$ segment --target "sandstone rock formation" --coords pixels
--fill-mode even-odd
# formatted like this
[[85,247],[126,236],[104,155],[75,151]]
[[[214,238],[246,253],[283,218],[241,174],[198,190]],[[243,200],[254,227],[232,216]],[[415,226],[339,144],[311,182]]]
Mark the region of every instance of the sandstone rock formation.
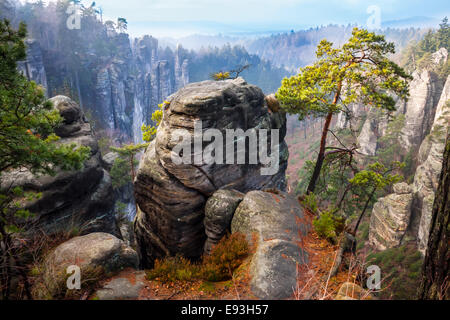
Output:
[[410,97],[406,105],[400,106],[400,110],[404,108],[406,117],[405,122],[405,126],[402,131],[402,141],[406,150],[417,148],[429,132],[434,120],[435,109],[442,91],[442,85],[436,74],[428,70],[424,70],[420,71],[416,71],[413,75],[413,80],[410,84]]
[[26,53],[27,57],[26,60],[19,63],[18,67],[27,78],[28,79],[34,81],[38,84],[42,86],[45,91],[48,86],[46,73],[44,65],[43,57],[40,45],[37,41],[30,39],[26,40],[26,44],[27,48]]
[[65,270],[66,266],[77,265],[82,269],[85,267],[100,266],[104,268],[107,273],[116,272],[128,268],[137,268],[138,262],[138,258],[136,252],[119,239],[110,234],[102,233],[93,233],[83,236],[74,238],[60,245],[47,256],[45,265],[54,267],[58,270]]
[[[450,122],[450,76],[446,82],[437,106],[433,112],[434,116],[431,131],[424,139],[420,146],[417,159],[419,164],[416,170],[413,183],[410,187],[412,194],[395,193],[379,200],[374,207],[371,220],[369,241],[376,248],[382,250],[400,245],[403,239],[417,239],[419,250],[424,253],[427,245],[433,204],[442,166],[446,135]],[[405,222],[408,226],[405,234]]]
[[350,282],[345,282],[340,288],[334,300],[368,300],[372,299],[372,297],[369,292],[365,290],[360,286],[354,283]]
[[244,194],[234,190],[219,190],[212,195],[206,202],[204,224],[207,238],[204,249],[205,254],[209,254],[213,246],[217,244],[226,234],[227,230],[231,231],[230,228],[232,219],[237,208],[240,203],[244,198]]
[[122,276],[120,274],[107,281],[102,287],[102,288],[96,291],[93,297],[99,300],[138,300],[141,292],[145,286],[145,279],[146,275],[145,271],[134,271],[131,275],[126,273]]
[[445,140],[448,128],[450,127],[450,77],[449,75],[436,111],[435,119],[430,134],[422,144],[419,153],[419,160],[421,160],[416,172],[413,185],[416,199],[413,214],[416,219],[420,216],[418,228],[418,242],[419,250],[423,253],[425,252],[427,245],[433,206],[436,191],[438,186],[440,174],[442,169],[443,157],[445,146]]
[[[98,276],[105,276],[114,274],[128,268],[137,268],[138,264],[138,257],[135,251],[124,244],[124,242],[109,234],[103,233],[92,233],[88,235],[74,238],[60,245],[51,252],[46,258],[44,262],[43,279],[43,283],[36,283],[34,290],[40,294],[49,292],[51,294],[58,291],[60,286],[66,287],[67,269],[72,266],[80,267],[81,282],[84,277],[94,274]],[[38,286],[43,286],[46,290],[38,290]],[[74,271],[69,269],[69,273]],[[37,296],[37,298],[46,298]]]
[[[219,81],[207,81],[188,85],[169,98],[170,104],[164,108],[164,116],[155,140],[147,150],[140,164],[135,183],[135,196],[140,209],[136,217],[135,228],[141,261],[144,266],[150,266],[155,258],[180,253],[188,257],[197,257],[201,255],[205,239],[205,232],[203,224],[204,208],[207,198],[220,189],[234,189],[241,192],[267,188],[285,189],[285,171],[287,166],[288,152],[284,139],[286,132],[286,116],[281,113],[270,113],[261,90],[240,78],[235,80]],[[279,168],[274,175],[262,175],[260,170],[270,165],[250,164],[230,164],[209,163],[208,159],[190,164],[175,164],[172,160],[173,149],[179,141],[172,134],[178,129],[184,129],[190,140],[194,135],[194,125],[202,120],[202,133],[207,129],[217,129],[226,139],[226,129],[240,129],[251,132],[261,129],[279,129]],[[190,152],[182,155],[188,159],[194,158],[194,153],[200,153],[192,144]],[[249,155],[249,144],[246,142],[245,151]],[[202,153],[207,147],[200,144]],[[272,141],[269,134],[268,141]]]
[[[377,146],[377,142],[378,138],[376,132],[378,132],[378,125],[380,122],[371,117],[365,121],[360,134],[358,137],[357,141],[360,146],[359,151],[364,155],[369,156],[373,156],[376,154]],[[369,116],[371,116],[375,113],[371,112],[370,111]]]
[[349,105],[347,109],[339,113],[337,119],[335,127],[339,129],[357,129],[360,122],[365,120],[366,117],[369,110],[366,106],[359,104],[354,103]]
[[2,188],[9,186],[19,186],[28,191],[41,192],[43,196],[39,199],[27,204],[26,208],[36,215],[33,225],[33,230],[42,230],[48,233],[77,229],[84,234],[97,231],[118,234],[115,223],[113,208],[114,203],[113,199],[111,182],[109,174],[103,169],[98,144],[91,131],[91,126],[87,121],[78,105],[70,99],[64,96],[57,96],[50,100],[59,111],[65,121],[55,132],[62,139],[57,143],[68,144],[76,144],[90,147],[91,151],[90,157],[85,163],[83,169],[76,171],[59,171],[56,176],[35,176],[27,170],[16,170],[2,175]]
[[251,290],[259,299],[279,299],[288,298],[293,295],[297,279],[297,266],[308,263],[308,254],[301,248],[302,238],[307,232],[303,219],[303,212],[297,200],[286,193],[282,192],[275,193],[259,191],[252,191],[247,194],[239,205],[234,215],[231,227],[233,233],[238,232],[247,236],[247,240],[251,243],[256,235],[257,247],[250,266]]
[[[435,114],[443,89],[444,82],[438,76],[436,72],[441,65],[445,64],[448,58],[448,53],[446,49],[442,48],[432,55],[432,63],[425,69],[417,70],[412,74],[413,78],[410,84],[410,99],[406,102],[400,101],[397,103],[395,115],[405,114],[405,125],[402,131],[401,140],[404,152],[417,151],[424,139],[430,131],[435,119]],[[381,114],[376,110],[372,110],[368,112],[367,119],[364,124],[358,140],[361,154],[372,156],[375,155],[378,147],[377,142],[378,138],[384,135],[388,123],[388,119],[385,114]],[[342,119],[338,124],[343,123]]]
[[413,196],[411,187],[405,183],[401,183],[394,186],[394,191],[395,193],[379,199],[375,204],[371,215],[369,237],[369,243],[373,246],[380,250],[384,250],[390,248],[400,245],[402,240],[405,235],[410,222],[412,202],[413,200]]

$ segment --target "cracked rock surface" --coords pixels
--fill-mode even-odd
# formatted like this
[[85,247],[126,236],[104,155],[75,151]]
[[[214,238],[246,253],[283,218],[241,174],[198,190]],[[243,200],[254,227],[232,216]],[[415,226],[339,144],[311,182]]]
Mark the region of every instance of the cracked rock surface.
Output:
[[[166,104],[163,111],[164,116],[156,137],[141,160],[139,169],[134,183],[136,199],[139,208],[135,223],[136,238],[142,267],[151,267],[155,259],[169,255],[181,254],[193,258],[201,256],[206,238],[204,223],[204,210],[207,199],[218,189],[232,189],[245,193],[252,190],[260,190],[274,188],[284,190],[286,186],[285,177],[288,155],[288,149],[284,139],[286,132],[286,117],[284,113],[273,113],[269,111],[263,92],[257,87],[246,83],[241,77],[235,80],[217,81],[205,81],[188,85],[167,99],[170,104]],[[233,164],[218,164],[218,160],[212,164],[205,160],[193,162],[189,164],[177,164],[172,161],[172,154],[176,145],[181,141],[173,133],[181,128],[191,140],[191,153],[182,155],[193,159],[196,151],[194,145],[194,127],[200,120],[202,123],[202,134],[208,129],[215,129],[223,135],[222,146],[226,157],[226,129],[241,129],[245,132],[268,130],[268,141],[271,141],[271,129],[279,129],[279,155],[277,159],[279,163],[278,171],[273,175],[261,175],[261,169],[271,165],[253,164],[237,164],[236,158]],[[203,142],[201,152],[212,142]],[[249,143],[245,143],[245,150],[248,158]],[[269,145],[269,155],[273,145]],[[231,146],[237,149],[237,143]]]

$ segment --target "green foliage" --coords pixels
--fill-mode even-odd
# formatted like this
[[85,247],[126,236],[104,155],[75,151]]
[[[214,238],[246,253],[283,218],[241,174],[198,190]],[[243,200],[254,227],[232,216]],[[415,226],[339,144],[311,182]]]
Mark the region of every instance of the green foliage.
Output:
[[146,143],[142,144],[140,144],[134,145],[136,144],[131,144],[125,145],[121,147],[110,147],[110,150],[117,153],[122,157],[127,158],[135,155],[139,152],[146,148],[149,145]]
[[221,81],[229,79],[235,79],[239,77],[241,73],[248,69],[249,69],[250,65],[246,63],[246,65],[238,67],[238,68],[233,70],[227,71],[221,71],[214,73],[211,74],[211,78],[216,81]]
[[114,189],[119,189],[125,185],[131,182],[132,182],[130,173],[131,171],[130,161],[129,160],[122,157],[117,157],[114,162],[110,172],[112,183]]
[[[441,48],[444,48],[450,51],[450,28],[447,17],[445,17],[439,27],[437,31],[429,30],[428,32],[420,42],[411,43],[404,53],[402,59],[402,63],[409,71],[413,71],[418,68],[421,69],[428,68],[431,64],[431,55]],[[446,79],[450,70],[450,65],[448,61],[444,66],[440,66],[437,70],[441,78]]]
[[43,90],[36,83],[28,81],[24,76],[17,71],[17,62],[25,58],[25,48],[24,41],[26,34],[25,25],[21,24],[17,32],[10,27],[9,21],[0,21],[0,54],[2,58],[0,62],[0,106],[0,117],[1,121],[0,130],[0,171],[2,172],[8,168],[26,167],[35,173],[54,174],[55,168],[70,169],[79,169],[89,153],[89,149],[85,147],[78,147],[74,144],[68,145],[59,145],[55,143],[58,139],[52,131],[63,121],[58,111],[54,109],[50,103],[45,101]]
[[355,28],[352,33],[352,37],[339,49],[333,48],[333,44],[325,40],[320,43],[317,50],[317,61],[311,66],[301,68],[299,74],[290,78],[285,78],[276,95],[282,106],[287,112],[297,114],[301,120],[308,116],[322,117],[330,113],[338,113],[343,109],[343,105],[349,105],[354,102],[389,110],[395,110],[395,101],[389,92],[396,94],[402,99],[408,99],[408,82],[409,76],[396,64],[388,59],[387,55],[394,53],[394,45],[385,41],[384,36],[379,35]]
[[[0,185],[2,176],[5,171],[20,168],[25,168],[36,174],[45,174],[54,175],[58,169],[67,170],[80,169],[90,154],[90,148],[74,144],[66,145],[58,142],[59,138],[52,132],[63,122],[59,113],[49,102],[45,101],[43,89],[33,82],[28,81],[18,70],[17,62],[26,59],[26,53],[24,40],[27,33],[25,24],[20,24],[18,30],[14,30],[7,20],[0,20],[0,27],[0,99]],[[36,200],[40,195],[25,191],[20,188],[7,188],[0,190],[0,237],[3,253],[0,258],[1,277],[0,282],[0,292],[4,298],[8,298],[9,282],[2,283],[11,276],[9,267],[12,256],[17,264],[19,259],[19,246],[15,245],[13,239],[18,233],[22,232],[32,214],[24,208],[26,202]]]
[[400,163],[394,163],[394,167],[387,169],[385,166],[378,162],[375,163],[370,164],[367,169],[361,171],[355,174],[354,178],[349,180],[350,184],[357,187],[371,187],[375,189],[383,189],[402,180],[404,178],[397,174],[388,173],[404,166],[404,164]]
[[231,79],[231,77],[230,72],[218,72],[211,75],[212,79],[216,81],[221,81],[229,79]]
[[128,23],[126,19],[124,18],[119,17],[117,20],[117,29],[122,33],[126,32],[128,27]]
[[[404,163],[394,162],[387,165],[377,162],[369,164],[364,168],[359,168],[355,160],[350,158],[348,153],[328,155],[325,160],[315,193],[304,197],[304,204],[314,212],[319,212],[322,210],[328,210],[334,213],[338,212],[346,217],[349,223],[371,208],[378,198],[386,194],[392,185],[404,179],[399,173],[404,167]],[[315,163],[309,160],[302,169],[300,181],[296,191],[305,190],[306,186],[305,182],[311,176],[314,169]],[[320,202],[321,207],[317,206]]]
[[148,143],[152,141],[156,135],[158,126],[159,126],[163,118],[163,111],[164,107],[168,107],[171,103],[167,101],[162,102],[164,103],[158,105],[159,110],[156,110],[152,115],[151,119],[152,121],[155,125],[147,125],[143,124],[141,129],[143,133],[143,141],[147,142]]
[[318,218],[314,219],[313,224],[315,230],[319,236],[332,242],[335,243],[338,235],[342,232],[345,224],[345,218],[334,215],[331,211],[322,212]]
[[244,77],[247,82],[258,86],[267,94],[275,92],[278,88],[283,77],[291,75],[291,73],[282,67],[276,67],[268,61],[262,60],[257,54],[249,54],[245,47],[239,46],[224,45],[222,48],[214,47],[210,47],[195,53],[194,52],[184,51],[183,59],[189,59],[189,77],[191,82],[196,82],[211,79],[211,76],[221,70],[230,72],[230,78],[235,78],[237,75],[230,70],[239,69],[235,66],[246,66],[251,65],[251,67],[241,71],[240,76]]
[[311,211],[316,214],[319,212],[319,209],[316,196],[314,193],[311,193],[307,195],[306,194],[303,201],[305,206]]
[[301,68],[299,74],[290,78],[285,78],[276,95],[283,109],[292,114],[297,114],[300,120],[310,117],[326,117],[315,167],[308,185],[307,193],[314,192],[326,157],[327,138],[333,115],[339,113],[351,104],[360,104],[390,111],[394,111],[396,102],[393,96],[397,96],[402,100],[407,100],[409,93],[409,85],[408,80],[412,78],[400,67],[386,57],[390,54],[395,54],[394,44],[386,42],[384,36],[354,28],[350,39],[340,48],[334,48],[332,43],[326,40],[322,40],[317,49],[317,61],[311,66]]
[[248,243],[244,235],[238,234],[234,234],[222,239],[213,249],[210,256],[204,256],[202,263],[194,263],[180,256],[170,257],[163,260],[156,260],[153,270],[147,271],[147,279],[160,281],[164,283],[168,282],[185,281],[190,281],[203,280],[216,282],[231,279],[234,271],[241,265],[249,253],[249,248]]
[[110,138],[108,137],[102,137],[98,139],[98,143],[100,151],[102,155],[103,156],[107,154],[110,150],[110,146],[112,145],[112,142]]
[[127,222],[128,221],[127,214],[127,205],[124,203],[120,201],[117,201],[115,205],[115,215],[117,223],[120,227],[120,225]]
[[381,268],[383,281],[382,284],[382,289],[377,295],[382,299],[407,300],[416,299],[417,290],[420,280],[420,274],[423,261],[421,254],[417,250],[414,245],[406,245],[396,248],[389,249],[381,252],[370,254],[367,258],[367,263],[377,265]]
[[370,225],[370,223],[369,222],[365,222],[363,223],[362,223],[358,231],[356,239],[357,239],[357,250],[361,250],[365,245],[365,244],[369,237]]
[[151,120],[156,125],[142,125],[141,129],[143,133],[143,140],[146,142],[142,144],[130,144],[119,147],[110,147],[110,150],[119,154],[119,156],[115,161],[111,170],[111,175],[114,188],[119,188],[135,179],[135,167],[137,164],[134,157],[140,152],[148,147],[150,142],[155,138],[157,132],[157,128],[160,124],[162,120],[164,107],[169,106],[171,102],[165,101],[161,104],[159,104],[159,110],[156,110],[152,115]]

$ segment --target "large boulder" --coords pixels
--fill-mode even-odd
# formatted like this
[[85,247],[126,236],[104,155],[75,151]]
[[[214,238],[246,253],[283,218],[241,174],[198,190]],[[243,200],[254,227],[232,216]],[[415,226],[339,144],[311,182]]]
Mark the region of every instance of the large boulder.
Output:
[[[74,271],[68,267],[77,266],[80,270],[80,283],[87,281],[86,277],[98,277],[98,282],[103,277],[115,274],[125,269],[131,268],[136,269],[138,266],[138,257],[135,251],[129,247],[121,240],[109,234],[103,233],[93,233],[88,235],[74,238],[61,244],[48,254],[43,263],[42,278],[42,283],[37,283],[33,290],[38,293],[37,298],[49,298],[63,291],[61,287],[65,287],[68,274]],[[38,295],[43,294],[49,295],[48,297]]]
[[251,290],[259,299],[280,299],[292,297],[297,281],[297,268],[308,262],[308,253],[302,249],[302,238],[307,232],[303,210],[296,199],[283,192],[273,192],[253,191],[247,194],[239,205],[234,215],[231,226],[233,233],[243,233],[251,243],[256,240],[256,251],[250,264]]
[[115,222],[113,208],[114,202],[110,175],[103,169],[98,144],[92,133],[91,126],[84,116],[79,106],[69,98],[64,96],[57,96],[50,100],[63,117],[63,124],[56,130],[56,134],[62,138],[56,143],[65,144],[73,144],[89,147],[91,151],[90,156],[85,162],[82,170],[66,171],[58,170],[56,176],[37,176],[25,169],[11,171],[2,175],[1,188],[20,186],[26,191],[41,192],[42,196],[37,200],[27,203],[25,207],[35,214],[32,230],[42,230],[48,233],[55,233],[75,229],[84,234],[98,231],[118,234]]
[[[167,99],[163,112],[163,118],[155,140],[147,150],[141,161],[135,182],[135,194],[139,208],[136,219],[135,228],[142,266],[151,266],[155,258],[178,253],[188,257],[199,257],[202,253],[206,237],[203,222],[206,199],[219,189],[234,189],[240,192],[270,188],[285,189],[285,171],[287,166],[288,150],[284,139],[286,132],[286,117],[284,113],[270,112],[264,95],[260,89],[245,82],[241,77],[235,80],[219,81],[211,81],[189,84]],[[249,134],[258,133],[263,129],[269,132],[267,139],[270,143],[272,129],[278,129],[279,140],[267,147],[268,151],[279,147],[279,154],[271,153],[272,159],[279,164],[272,174],[264,175],[264,169],[270,170],[271,164],[263,165],[260,161],[255,164],[230,164],[211,161],[207,156],[198,158],[199,155],[206,155],[207,145],[193,143],[200,138],[197,124],[201,124],[200,135],[209,129],[214,129],[224,137],[221,145],[218,140],[216,144],[226,150],[226,130],[241,129]],[[184,146],[192,148],[181,155],[177,148],[180,141],[176,134],[181,131],[186,142]],[[196,161],[179,163],[173,160],[173,155]],[[236,152],[237,142],[246,140],[242,137],[227,146]],[[249,143],[245,143],[246,156],[250,154]],[[214,154],[218,159],[220,154]]]
[[230,227],[234,213],[238,206],[245,196],[244,194],[234,190],[219,190],[210,197],[206,203],[204,225],[207,238],[204,249],[205,254],[211,253],[211,249],[225,236]]
[[93,233],[86,235],[73,238],[60,245],[49,254],[45,260],[45,265],[54,267],[57,269],[65,270],[69,265],[76,265],[82,269],[85,267],[100,266],[104,268],[107,273],[114,273],[129,268],[137,268],[138,264],[138,260],[136,252],[128,246],[121,240],[110,234],[104,233]]

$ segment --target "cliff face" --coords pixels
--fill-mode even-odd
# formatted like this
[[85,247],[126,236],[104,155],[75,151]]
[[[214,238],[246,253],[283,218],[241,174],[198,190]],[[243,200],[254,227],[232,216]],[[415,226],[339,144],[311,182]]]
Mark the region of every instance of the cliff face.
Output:
[[405,117],[405,125],[402,131],[402,135],[401,140],[405,149],[417,149],[425,137],[429,132],[434,120],[434,116],[439,98],[442,91],[442,84],[438,77],[434,72],[428,70],[424,70],[420,72],[416,71],[413,75],[413,80],[410,84],[412,90],[410,97],[406,105],[400,105],[397,110],[401,111],[404,110]]
[[[108,133],[117,135],[123,141],[132,140],[137,143],[142,142],[141,126],[151,120],[151,115],[157,108],[158,104],[163,102],[173,92],[189,83],[188,60],[182,54],[182,48],[178,48],[173,55],[167,56],[169,60],[161,59],[158,49],[158,40],[152,37],[147,36],[131,41],[127,34],[111,33],[103,36],[115,47],[115,55],[109,59],[92,54],[84,57],[82,64],[87,68],[81,72],[74,72],[74,80],[70,80],[68,85],[70,89],[60,87],[57,83],[67,82],[66,75],[63,68],[55,68],[52,64],[62,53],[53,51],[35,40],[27,40],[27,60],[20,63],[19,67],[25,76],[43,86],[49,94],[69,90],[77,99],[82,109],[87,112],[91,113],[97,124],[97,129],[104,130]],[[83,79],[90,86],[83,84]]]
[[12,3],[8,0],[4,0],[0,1],[0,12],[3,17],[10,20],[11,19],[14,17],[15,9],[15,7],[13,3]]
[[[179,253],[189,257],[199,257],[202,253],[206,236],[203,223],[205,202],[218,189],[235,189],[241,192],[270,188],[285,189],[285,171],[287,166],[288,152],[284,139],[286,132],[286,116],[281,113],[270,113],[261,90],[240,78],[235,80],[219,81],[208,81],[190,84],[167,99],[171,103],[165,106],[163,120],[158,130],[157,137],[147,150],[142,160],[134,183],[136,200],[139,207],[135,222],[135,231],[142,265],[147,267],[152,265],[154,259]],[[193,126],[202,120],[202,135],[208,129],[214,129],[215,134],[222,134],[223,141],[219,143],[215,135],[213,140],[223,148],[223,156],[227,156],[225,140],[227,130],[240,129],[256,134],[260,128],[269,130],[268,142],[272,141],[270,128],[279,130],[279,154],[274,154],[269,147],[269,153],[278,160],[279,166],[273,175],[263,175],[260,170],[269,165],[257,164],[238,164],[233,156],[234,164],[219,163],[215,161],[210,163],[207,142],[194,143],[199,137]],[[182,137],[187,137],[186,144],[190,149],[183,150],[183,159],[188,158],[196,162],[176,164],[172,158],[172,154],[180,152],[175,150],[179,139],[175,138],[179,129],[184,129]],[[249,155],[250,146],[248,141],[245,145],[245,154]],[[204,156],[201,161],[195,160],[200,153]],[[233,152],[236,152],[236,142],[233,142]],[[244,140],[241,136],[236,141]]]
[[118,131],[125,134],[125,138],[130,137],[137,143],[142,142],[141,126],[149,121],[154,110],[156,110],[158,104],[163,102],[177,88],[181,88],[189,82],[189,76],[187,72],[188,61],[180,58],[177,51],[175,54],[175,61],[159,60],[158,47],[158,42],[155,38],[148,36],[139,39],[135,39],[132,45],[126,34],[114,35],[117,39],[120,55],[110,61],[101,68],[96,77],[95,95],[96,101],[94,111],[97,119],[103,119],[105,128],[114,131]]
[[[436,109],[442,93],[444,82],[438,76],[435,70],[446,62],[448,57],[448,51],[443,48],[432,55],[432,62],[430,66],[422,70],[418,70],[413,73],[413,79],[410,84],[410,95],[409,100],[405,103],[400,101],[397,105],[395,115],[403,114],[405,117],[405,127],[402,129],[401,140],[404,151],[418,151],[422,142],[430,131],[434,122]],[[386,115],[381,113],[376,110],[370,110],[359,137],[358,138],[361,153],[371,156],[375,155],[378,147],[377,142],[378,138],[384,135],[388,122]]]
[[381,250],[383,250],[400,245],[404,237],[410,222],[412,204],[413,200],[412,188],[405,183],[394,185],[394,191],[395,193],[379,199],[375,204],[372,211],[370,223],[369,237],[369,241],[371,245]]
[[[419,156],[420,163],[416,171],[413,187],[416,197],[415,204],[412,214],[415,222],[419,220],[418,229],[418,240],[419,250],[424,253],[427,246],[434,199],[439,182],[439,178],[442,168],[444,149],[445,151],[445,141],[450,122],[450,77],[448,77],[437,108],[433,125],[430,133],[420,147]],[[411,229],[415,230],[416,226],[414,224]]]
[[[402,141],[410,148],[417,148],[415,144],[420,143],[417,159],[418,165],[415,173],[413,185],[409,186],[410,192],[399,195],[398,193],[380,199],[375,205],[373,210],[370,228],[369,241],[376,248],[382,250],[400,245],[404,239],[416,239],[420,251],[424,253],[427,246],[432,210],[443,162],[443,155],[445,147],[445,140],[450,122],[450,77],[448,77],[443,90],[438,90],[440,97],[436,106],[433,105],[424,98],[428,97],[432,102],[437,92],[426,90],[429,86],[420,86],[422,94],[415,93],[412,101],[417,103],[408,102],[409,117],[401,136]],[[433,87],[430,74],[427,70],[421,74],[426,75],[427,83]],[[432,124],[428,132],[424,130],[431,118]],[[413,113],[418,117],[412,118]]]
[[19,63],[19,68],[24,75],[30,80],[34,81],[45,89],[45,91],[48,86],[46,72],[44,65],[43,57],[42,52],[40,46],[38,42],[34,40],[26,40],[27,52],[27,59]]

